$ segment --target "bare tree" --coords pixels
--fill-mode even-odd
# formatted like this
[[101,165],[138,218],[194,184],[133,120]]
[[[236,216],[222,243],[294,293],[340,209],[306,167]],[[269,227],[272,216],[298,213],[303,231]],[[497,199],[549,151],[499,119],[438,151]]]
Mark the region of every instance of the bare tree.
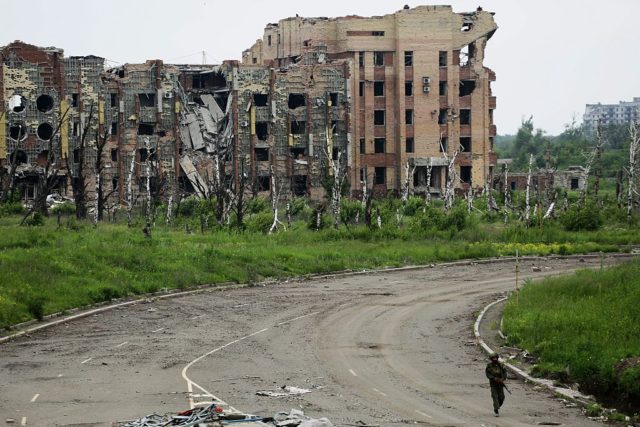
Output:
[[332,156],[325,149],[325,154],[329,163],[333,176],[333,181],[331,189],[331,205],[334,218],[334,227],[336,230],[339,226],[341,214],[341,210],[342,188],[346,174],[342,167],[341,160],[342,150],[338,149],[335,161]]
[[508,180],[508,164],[504,163],[503,167],[504,175],[504,189],[503,187],[504,195],[504,223],[506,224],[508,221],[508,213],[511,208],[510,192],[510,188]]
[[270,228],[269,233],[270,234],[277,230],[278,226],[281,225],[286,229],[283,223],[279,220],[278,215],[278,205],[281,189],[282,191],[282,184],[278,185],[279,184],[273,169],[273,165],[270,166],[271,186],[271,204],[273,215],[273,222]]
[[432,160],[430,156],[427,162],[425,181],[426,180],[425,202],[426,207],[430,206],[431,202],[431,190],[430,192],[431,184],[432,164]]
[[637,181],[636,175],[638,166],[638,154],[640,147],[640,122],[633,122],[629,128],[630,139],[629,150],[629,164],[627,172],[628,179],[627,200],[627,217],[631,219],[635,203],[635,198],[638,196]]
[[444,207],[445,211],[449,211],[452,207],[454,202],[455,195],[455,191],[454,187],[457,179],[457,176],[454,165],[455,165],[455,160],[459,152],[458,149],[455,150],[452,156],[449,156],[444,149],[442,145],[442,138],[441,141],[441,145],[443,153],[443,156],[447,162],[447,176],[445,189],[444,196]]
[[21,225],[25,223],[26,219],[36,211],[47,216],[47,197],[56,186],[59,185],[59,178],[58,173],[59,169],[58,164],[61,162],[56,162],[56,157],[54,147],[54,142],[55,138],[59,133],[62,126],[68,124],[67,117],[70,107],[67,107],[58,121],[57,125],[48,141],[47,148],[47,156],[43,172],[38,174],[37,193],[32,207],[27,212],[21,221]]
[[405,207],[410,193],[410,187],[416,168],[415,164],[410,165],[409,161],[407,161],[404,168],[405,176],[403,185],[402,198],[402,206]]
[[106,194],[104,194],[104,186],[102,176],[105,168],[104,155],[104,151],[108,142],[109,135],[108,130],[105,128],[104,132],[100,135],[96,131],[96,158],[94,171],[96,180],[95,185],[95,202],[94,225],[99,221],[103,220],[103,214],[108,200],[111,195],[115,193],[116,189],[113,189]]
[[594,148],[593,158],[594,168],[594,183],[593,192],[594,198],[597,198],[599,192],[600,182],[602,175],[602,153],[604,145],[604,140],[602,132],[602,126],[600,120],[598,120],[596,128],[596,144]]
[[129,228],[132,224],[132,212],[134,204],[133,194],[132,187],[132,180],[136,164],[135,159],[135,150],[131,156],[130,167],[129,172],[127,176],[126,183],[126,191],[127,213],[127,219]]
[[65,159],[67,166],[67,171],[71,180],[71,184],[74,198],[76,213],[76,218],[81,220],[87,218],[87,198],[86,200],[87,190],[86,159],[87,141],[94,113],[94,105],[92,101],[89,108],[88,117],[83,128],[79,144],[74,151],[73,158],[74,162],[77,166],[75,173],[68,155]]
[[525,200],[525,224],[528,229],[530,225],[530,195],[531,179],[533,163],[533,154],[530,154],[529,164],[528,168],[527,179],[526,191]]

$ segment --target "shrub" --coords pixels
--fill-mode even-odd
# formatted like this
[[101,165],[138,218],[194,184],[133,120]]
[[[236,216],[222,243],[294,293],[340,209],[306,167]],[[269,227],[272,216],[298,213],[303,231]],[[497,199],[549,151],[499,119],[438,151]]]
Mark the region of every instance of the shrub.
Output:
[[25,213],[25,209],[21,202],[11,202],[5,203],[0,206],[0,216],[17,215],[21,215]]
[[575,205],[570,207],[561,218],[561,222],[567,231],[591,231],[599,229],[601,226],[603,221],[599,210],[593,202],[587,202],[584,207],[580,207]]
[[271,212],[260,212],[252,215],[246,218],[245,222],[246,230],[250,232],[268,233],[269,230],[273,222],[273,216]]
[[43,321],[45,311],[44,308],[46,300],[42,295],[28,294],[25,299],[24,302],[28,312],[36,319],[40,321]]
[[455,230],[460,231],[464,229],[466,225],[467,219],[467,208],[463,204],[459,204],[449,211],[446,216],[442,224],[443,228]]
[[42,214],[38,212],[35,212],[29,216],[30,217],[26,219],[25,224],[25,225],[30,226],[40,226],[44,225],[44,218]]
[[121,297],[122,295],[121,291],[116,288],[112,286],[102,286],[97,289],[89,291],[89,297],[93,303],[98,303],[108,301]]
[[267,199],[260,197],[256,197],[249,200],[246,205],[247,209],[247,213],[252,214],[256,214],[261,212],[270,211],[270,206]]
[[67,202],[55,205],[51,208],[51,213],[57,215],[57,214],[70,216],[71,215],[75,215],[76,209],[75,205],[76,204],[68,202]]
[[363,220],[364,211],[361,202],[357,201],[353,201],[345,199],[343,199],[341,205],[340,219],[343,224],[350,224],[354,222],[356,217],[358,216]]
[[190,217],[194,215],[199,203],[199,199],[195,197],[188,197],[181,201],[177,210],[176,216],[182,215],[180,216]]

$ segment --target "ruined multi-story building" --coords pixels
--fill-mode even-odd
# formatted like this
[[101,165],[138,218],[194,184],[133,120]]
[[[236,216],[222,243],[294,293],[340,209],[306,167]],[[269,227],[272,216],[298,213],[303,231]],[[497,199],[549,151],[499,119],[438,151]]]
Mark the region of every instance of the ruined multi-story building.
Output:
[[[483,65],[485,44],[496,29],[492,14],[481,10],[457,15],[447,6],[423,6],[380,17],[290,18],[267,26],[263,39],[243,54],[243,61],[226,61],[219,65],[179,65],[156,60],[106,69],[103,57],[89,56],[64,58],[62,49],[37,47],[17,41],[0,49],[0,91],[4,101],[0,106],[0,168],[3,172],[1,193],[20,182],[26,199],[46,191],[77,195],[79,187],[90,204],[115,206],[153,194],[167,198],[181,191],[209,197],[225,186],[226,191],[251,191],[255,194],[271,191],[274,181],[284,196],[324,197],[326,184],[335,170],[347,174],[353,195],[367,182],[377,192],[399,191],[407,177],[405,171],[414,170],[414,177],[408,181],[416,192],[440,193],[447,176],[447,157],[454,157],[460,189],[484,186],[491,176],[496,159],[491,147],[495,130],[492,119],[495,102],[490,85],[496,75]],[[329,167],[339,159],[338,169]]]
[[266,26],[263,37],[243,53],[243,63],[287,67],[304,62],[311,55],[321,61],[344,60],[353,64],[353,73],[348,75],[346,97],[349,105],[351,121],[347,126],[350,176],[352,189],[367,176],[379,190],[400,190],[407,161],[416,167],[413,179],[414,191],[427,191],[426,177],[430,175],[429,192],[439,193],[446,179],[447,163],[443,151],[451,158],[458,151],[455,163],[460,182],[458,188],[481,187],[489,182],[497,159],[493,151],[493,137],[497,134],[493,119],[496,100],[491,91],[491,82],[495,80],[494,72],[483,66],[485,45],[497,28],[492,14],[481,9],[468,13],[454,13],[450,6],[421,6],[414,8],[405,8],[393,14],[375,17],[307,18],[296,16]]

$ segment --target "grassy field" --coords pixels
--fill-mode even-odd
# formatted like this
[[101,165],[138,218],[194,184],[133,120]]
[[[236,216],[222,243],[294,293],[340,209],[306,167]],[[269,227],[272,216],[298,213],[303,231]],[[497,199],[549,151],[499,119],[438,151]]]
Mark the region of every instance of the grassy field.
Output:
[[529,283],[521,289],[518,300],[512,297],[504,311],[504,329],[510,343],[526,349],[540,358],[536,369],[537,374],[559,379],[579,382],[583,391],[597,396],[600,401],[610,402],[629,412],[640,412],[640,261],[601,271],[580,271],[571,276],[560,278],[550,278],[538,283]]
[[[226,229],[185,232],[184,223],[174,228],[159,226],[153,229],[151,238],[144,237],[141,224],[131,228],[121,224],[101,223],[96,227],[67,218],[58,226],[54,218],[47,218],[41,226],[18,226],[19,217],[5,216],[0,218],[0,328],[44,315],[117,298],[153,292],[166,288],[172,289],[227,282],[249,283],[271,278],[275,279],[344,270],[357,270],[509,255],[547,255],[619,250],[619,245],[640,243],[640,231],[634,228],[569,233],[558,226],[526,229],[520,226],[505,227],[499,223],[481,223],[468,218],[462,223],[444,218],[441,225],[429,227],[419,216],[400,227],[389,220],[382,229],[355,226],[310,231],[304,221],[296,222],[290,229],[271,235],[254,231],[237,232]],[[200,230],[195,223],[190,230]]]

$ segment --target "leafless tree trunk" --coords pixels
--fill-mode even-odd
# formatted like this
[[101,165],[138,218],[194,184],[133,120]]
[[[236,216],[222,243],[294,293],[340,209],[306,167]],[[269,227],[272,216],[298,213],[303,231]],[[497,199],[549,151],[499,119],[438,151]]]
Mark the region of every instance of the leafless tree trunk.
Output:
[[272,166],[270,166],[271,184],[271,202],[273,215],[274,219],[269,231],[269,235],[270,234],[277,230],[278,226],[281,225],[286,229],[286,228],[278,218],[278,205],[280,193],[282,186],[278,186],[278,180],[277,180]]
[[454,186],[457,178],[457,176],[454,165],[455,164],[455,160],[458,154],[458,150],[455,150],[452,156],[448,156],[447,153],[443,152],[443,155],[447,161],[447,176],[444,199],[445,199],[445,203],[444,207],[445,211],[449,211],[452,207],[454,202],[455,194],[455,190]]
[[405,177],[403,185],[402,200],[402,207],[406,206],[410,191],[410,185],[415,172],[416,166],[413,164],[412,168],[407,160],[404,170],[405,172]]
[[94,205],[93,224],[96,228],[99,219],[100,213],[99,203],[100,205],[100,196],[101,176],[101,172],[96,170],[95,183]]
[[145,147],[147,151],[147,158],[145,163],[146,169],[146,199],[147,209],[146,213],[147,221],[147,226],[151,226],[153,222],[153,211],[151,191],[151,161],[149,157],[150,155],[150,141],[148,137],[144,138]]
[[640,124],[637,122],[631,124],[629,130],[630,135],[629,158],[629,166],[627,172],[628,178],[627,201],[627,217],[631,219],[634,207],[635,199],[638,194],[637,188],[636,175],[638,165],[637,162],[638,151],[640,147]]
[[473,209],[474,194],[471,185],[470,184],[466,196],[467,202],[468,215],[469,213],[470,215]]
[[426,182],[425,203],[426,207],[430,206],[431,202],[431,196],[430,189],[432,169],[432,160],[430,156],[429,159],[427,163],[426,172],[426,178],[425,176]]
[[333,180],[331,200],[332,211],[334,218],[334,228],[338,229],[340,221],[341,209],[341,198],[342,196],[341,191],[345,176],[345,174],[341,166],[341,160],[342,150],[337,150],[337,158],[334,162],[332,155],[325,151],[329,164],[333,173]]
[[531,179],[533,163],[533,155],[531,154],[530,156],[528,169],[527,180],[526,190],[525,203],[525,224],[528,229],[530,225],[530,193]]
[[593,192],[594,198],[597,198],[599,192],[600,180],[602,176],[602,154],[604,143],[604,139],[602,133],[602,126],[600,121],[598,120],[596,131],[596,144],[594,148],[594,185]]
[[135,165],[135,150],[131,156],[130,169],[126,181],[126,189],[127,211],[127,216],[128,226],[130,227],[132,224],[133,197],[132,184],[132,178],[134,173]]

